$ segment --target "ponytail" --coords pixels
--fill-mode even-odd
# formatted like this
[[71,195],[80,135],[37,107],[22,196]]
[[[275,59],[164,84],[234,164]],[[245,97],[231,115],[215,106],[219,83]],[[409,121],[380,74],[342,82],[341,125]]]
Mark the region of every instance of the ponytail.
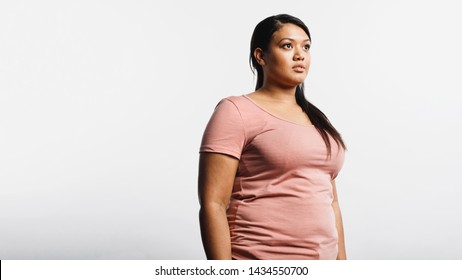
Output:
[[332,149],[329,137],[328,138],[327,132],[331,135],[336,142],[338,146],[341,145],[344,150],[347,150],[346,145],[345,145],[340,133],[336,130],[330,122],[326,115],[320,110],[306,99],[304,93],[304,85],[303,83],[296,87],[296,91],[295,95],[297,103],[308,116],[312,123],[316,128],[321,135],[326,145],[328,152],[328,157],[331,158]]

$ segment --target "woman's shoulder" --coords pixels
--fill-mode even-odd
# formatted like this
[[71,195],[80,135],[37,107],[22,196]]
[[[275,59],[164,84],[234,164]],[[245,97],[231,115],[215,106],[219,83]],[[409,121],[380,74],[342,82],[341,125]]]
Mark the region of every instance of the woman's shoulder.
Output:
[[248,94],[241,94],[239,95],[230,95],[223,98],[222,97],[222,101],[224,99],[228,100],[232,102],[241,102],[247,98],[245,96]]
[[227,96],[221,99],[220,102],[220,103],[224,101],[224,100],[228,101],[232,103],[239,109],[244,109],[249,105],[249,101],[247,96],[248,94],[247,92],[246,94],[234,95]]

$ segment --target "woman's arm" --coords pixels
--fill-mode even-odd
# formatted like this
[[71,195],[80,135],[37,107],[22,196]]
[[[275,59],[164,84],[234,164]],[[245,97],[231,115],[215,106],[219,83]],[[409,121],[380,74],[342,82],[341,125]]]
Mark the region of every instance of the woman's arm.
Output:
[[201,153],[199,161],[198,193],[199,197],[200,209],[199,216],[202,240],[207,259],[211,260],[220,259],[231,259],[231,244],[229,228],[226,213],[232,191],[235,176],[238,166],[239,160],[231,156],[215,153]]
[[345,243],[343,225],[342,217],[338,201],[337,193],[336,189],[335,180],[332,180],[331,183],[332,183],[333,191],[333,200],[332,205],[335,215],[337,231],[338,231],[338,251],[337,260],[346,260],[347,258],[346,254]]

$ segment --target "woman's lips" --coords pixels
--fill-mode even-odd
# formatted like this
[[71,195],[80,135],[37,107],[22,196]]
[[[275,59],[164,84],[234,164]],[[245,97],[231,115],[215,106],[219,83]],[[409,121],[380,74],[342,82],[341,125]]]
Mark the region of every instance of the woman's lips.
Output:
[[305,71],[305,68],[302,66],[296,66],[292,68],[292,70],[293,68],[295,72],[297,72],[301,73]]

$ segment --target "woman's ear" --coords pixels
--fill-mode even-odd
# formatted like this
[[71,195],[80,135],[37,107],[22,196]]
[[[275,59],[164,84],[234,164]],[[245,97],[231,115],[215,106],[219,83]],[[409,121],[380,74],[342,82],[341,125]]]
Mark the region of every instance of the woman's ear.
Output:
[[266,65],[266,64],[263,54],[263,50],[261,48],[257,48],[255,49],[253,54],[259,65],[263,66],[262,67]]

